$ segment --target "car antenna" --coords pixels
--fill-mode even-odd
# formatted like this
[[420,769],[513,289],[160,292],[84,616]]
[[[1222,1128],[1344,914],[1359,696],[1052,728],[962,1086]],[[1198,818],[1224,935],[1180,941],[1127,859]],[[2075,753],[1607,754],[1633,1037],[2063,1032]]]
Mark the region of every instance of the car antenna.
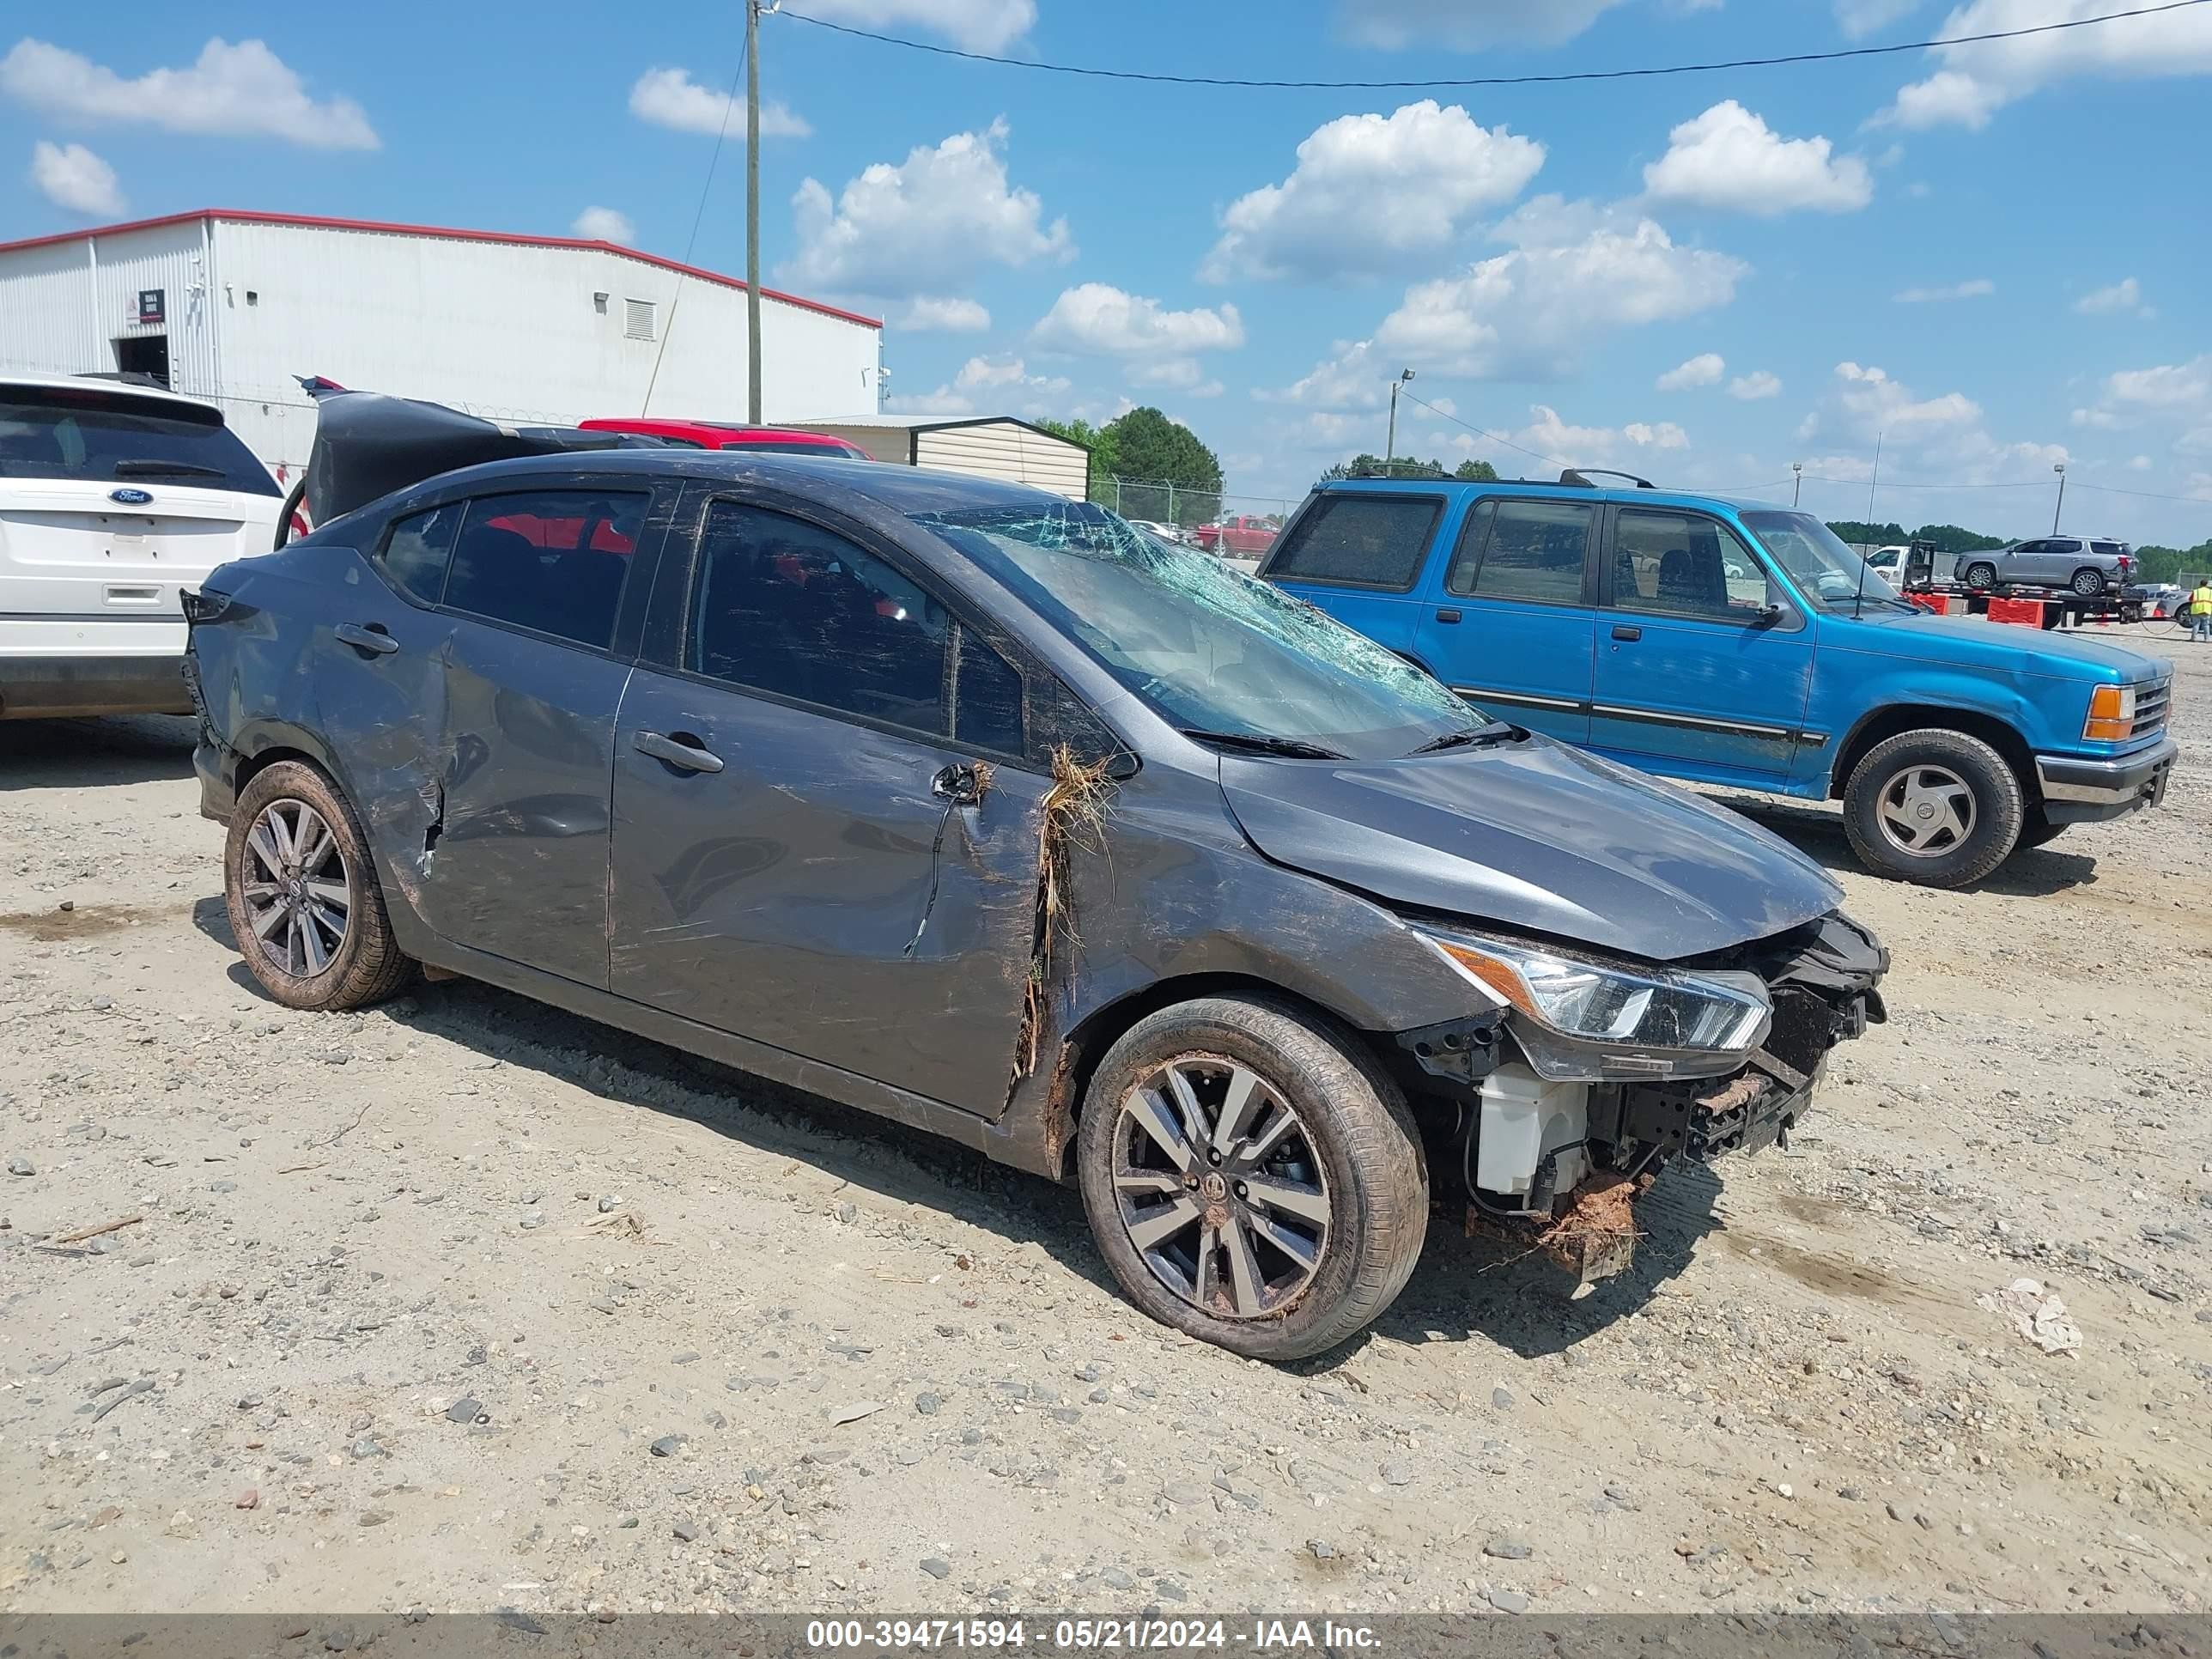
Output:
[[[1879,469],[1884,434],[1878,432],[1877,443],[1870,479],[1868,528],[1872,529],[1876,489],[1878,486]],[[1863,615],[1864,583],[1868,568],[1864,556],[1861,555],[1861,568],[1854,605],[1853,617],[1857,621]]]

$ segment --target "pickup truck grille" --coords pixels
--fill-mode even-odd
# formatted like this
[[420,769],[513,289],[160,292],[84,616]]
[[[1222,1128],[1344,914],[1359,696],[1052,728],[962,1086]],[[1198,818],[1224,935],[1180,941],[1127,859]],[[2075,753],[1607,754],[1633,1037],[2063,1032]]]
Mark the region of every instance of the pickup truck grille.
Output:
[[2167,720],[2171,679],[2137,687],[2135,717],[2130,731],[2130,738],[2139,738],[2156,732],[2163,728]]

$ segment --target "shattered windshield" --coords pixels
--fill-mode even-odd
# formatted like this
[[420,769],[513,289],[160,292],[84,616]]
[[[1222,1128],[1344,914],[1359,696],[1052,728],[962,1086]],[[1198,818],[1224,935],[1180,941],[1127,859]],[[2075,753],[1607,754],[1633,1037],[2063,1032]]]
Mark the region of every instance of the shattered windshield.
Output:
[[1808,599],[1823,611],[1849,610],[1857,605],[1884,605],[1914,611],[1874,567],[1866,563],[1823,522],[1810,514],[1778,510],[1743,511],[1741,520]]
[[1428,675],[1308,605],[1208,554],[1149,538],[1094,504],[1073,502],[1042,508],[1002,507],[915,515],[915,521],[965,552],[1092,653],[1121,684],[1182,729],[1359,758],[1397,757],[1486,725],[1485,718]]

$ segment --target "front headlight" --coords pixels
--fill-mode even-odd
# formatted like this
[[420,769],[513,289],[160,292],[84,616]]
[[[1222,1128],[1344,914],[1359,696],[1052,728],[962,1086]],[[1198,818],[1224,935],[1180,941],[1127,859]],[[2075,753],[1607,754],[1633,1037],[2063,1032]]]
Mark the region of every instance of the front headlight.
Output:
[[1531,945],[1426,928],[1421,933],[1455,969],[1497,1002],[1510,1006],[1538,1028],[1539,1042],[1522,1044],[1540,1073],[1559,1077],[1569,1062],[1554,1054],[1551,1065],[1537,1051],[1543,1034],[1606,1050],[1601,1068],[1604,1076],[1693,1075],[1729,1069],[1763,1040],[1771,1022],[1771,1005],[1764,982],[1752,974],[1725,971],[1689,974],[1592,960]]

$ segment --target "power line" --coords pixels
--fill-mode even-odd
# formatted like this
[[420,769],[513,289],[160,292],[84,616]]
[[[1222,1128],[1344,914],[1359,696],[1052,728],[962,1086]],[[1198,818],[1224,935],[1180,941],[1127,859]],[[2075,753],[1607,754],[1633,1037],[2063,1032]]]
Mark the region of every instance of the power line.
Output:
[[2011,29],[1905,43],[1705,63],[1512,76],[1389,81],[1270,80],[1181,75],[1027,60],[974,52],[865,30],[786,9],[773,14],[842,34],[936,56],[1079,77],[1221,88],[1286,90],[1407,90],[1509,87],[1646,78],[1867,58],[1953,46],[2019,39],[2172,12],[2206,3],[2209,0],[2165,0],[2165,3]]
[[2075,488],[2154,500],[2191,502],[2212,506],[2212,493],[2191,495],[2177,495],[2091,483],[2075,478],[2069,472],[2069,477]]
[[683,259],[684,270],[679,270],[644,398],[641,404],[641,416],[647,413],[677,315],[686,274],[692,264],[693,254],[730,121],[747,59],[746,43],[741,40],[740,50],[722,115]]
[[1553,465],[1566,467],[1571,464],[1523,446],[1509,438],[1490,432],[1446,411],[1408,392],[1401,393],[1406,399],[1484,438]]

